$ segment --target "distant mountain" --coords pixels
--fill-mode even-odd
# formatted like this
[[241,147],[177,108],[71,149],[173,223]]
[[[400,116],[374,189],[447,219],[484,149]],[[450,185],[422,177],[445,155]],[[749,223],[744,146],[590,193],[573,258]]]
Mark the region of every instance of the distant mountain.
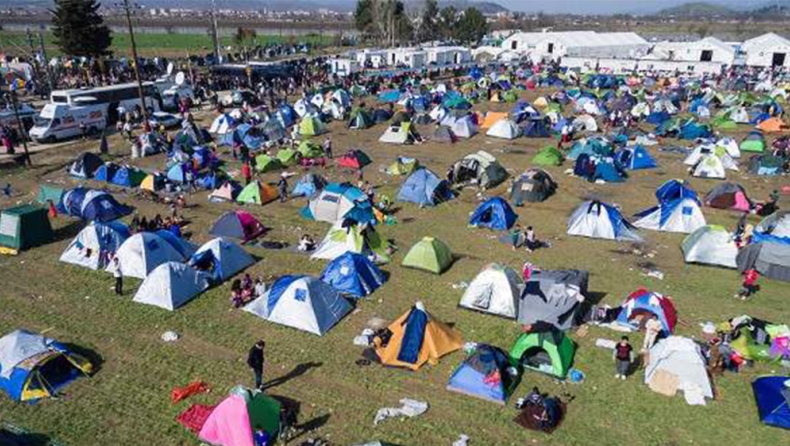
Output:
[[[459,11],[464,10],[470,7],[474,7],[484,14],[494,14],[508,12],[509,10],[501,5],[492,1],[455,0],[439,0],[439,5],[441,8],[452,5]],[[420,0],[421,3],[424,3],[424,0]]]
[[737,12],[723,5],[704,2],[692,2],[661,10],[656,15],[662,16],[683,17],[699,17],[719,15],[719,16],[732,14]]

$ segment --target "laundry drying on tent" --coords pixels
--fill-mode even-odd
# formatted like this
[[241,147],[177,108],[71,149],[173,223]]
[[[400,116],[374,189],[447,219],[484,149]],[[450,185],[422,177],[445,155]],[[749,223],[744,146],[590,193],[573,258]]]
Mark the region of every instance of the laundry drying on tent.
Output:
[[540,324],[549,324],[559,330],[566,330],[581,324],[582,308],[588,292],[589,272],[578,270],[540,270],[532,273],[526,282],[519,299],[518,318],[519,323],[529,325]]
[[245,306],[244,310],[267,321],[297,329],[320,336],[327,332],[352,310],[352,306],[341,296],[340,292],[329,285],[314,277],[298,275],[288,275],[278,278],[265,293]]
[[401,367],[416,371],[426,364],[436,365],[442,357],[462,348],[463,344],[461,336],[457,331],[436,318],[428,312],[422,302],[416,302],[412,308],[394,321],[389,325],[385,336],[374,338],[374,347],[377,358],[384,366]]
[[521,334],[509,352],[510,362],[526,369],[541,372],[558,379],[565,379],[573,362],[576,347],[571,339],[563,332],[549,327],[545,330],[539,331],[531,331]]
[[118,203],[112,195],[105,191],[83,188],[79,187],[65,192],[62,196],[58,208],[58,212],[71,216],[80,218],[89,221],[108,222],[122,217],[131,213],[132,209],[131,207]]
[[188,261],[188,265],[199,271],[206,273],[214,282],[223,282],[255,263],[254,258],[243,249],[231,241],[218,237],[207,242],[197,249]]
[[93,222],[84,228],[80,232],[69,245],[60,257],[60,261],[96,270],[103,269],[108,266],[111,258],[117,251],[126,239],[132,235],[126,225],[118,221],[105,223]]
[[509,359],[506,353],[497,347],[486,344],[476,344],[473,349],[453,373],[447,385],[448,390],[503,405],[513,393],[518,385],[519,381],[518,371],[511,367]]
[[508,175],[503,166],[489,153],[482,150],[468,155],[453,164],[452,175],[452,179],[453,183],[462,185],[473,184],[484,189],[490,189],[500,184],[507,179]]
[[567,233],[571,235],[620,241],[642,242],[642,238],[636,231],[635,227],[624,218],[618,209],[611,205],[597,200],[583,202],[569,217],[567,225]]
[[57,341],[29,331],[20,329],[11,332],[0,338],[0,390],[4,390],[12,400],[31,403],[45,398],[56,397],[58,390],[82,375],[89,376],[93,371],[93,365],[85,358],[73,352],[65,345]]
[[322,241],[316,248],[311,257],[312,259],[333,260],[349,252],[361,254],[369,257],[378,264],[387,263],[391,260],[388,242],[379,235],[374,226],[367,223],[350,223],[346,221],[338,221],[333,226]]
[[358,253],[347,252],[332,260],[325,268],[320,277],[322,281],[330,285],[342,293],[355,298],[361,298],[371,294],[385,283],[387,279],[383,272],[366,256]]
[[518,218],[518,216],[509,205],[507,201],[499,197],[493,197],[480,204],[469,219],[469,226],[477,228],[485,228],[502,231],[510,229],[515,223]]
[[396,197],[398,201],[408,202],[417,204],[421,206],[434,206],[453,199],[454,195],[447,181],[439,178],[436,174],[425,168],[418,168],[410,175],[402,185]]
[[510,200],[515,206],[519,207],[525,202],[540,202],[544,201],[554,194],[557,188],[557,184],[548,173],[540,169],[533,168],[528,170],[514,180],[513,184],[510,189]]
[[738,253],[738,248],[734,240],[734,234],[730,233],[723,226],[715,225],[706,225],[699,228],[687,236],[681,244],[685,262],[726,267],[729,268],[737,268],[736,258]]
[[706,367],[706,361],[699,346],[691,339],[678,336],[671,336],[660,340],[649,350],[648,361],[645,367],[645,383],[655,392],[668,396],[673,396],[679,391],[683,391],[686,402],[690,405],[706,405],[706,399],[713,399],[714,395]]
[[518,306],[524,283],[521,275],[511,268],[506,266],[494,263],[485,266],[479,274],[474,278],[466,289],[459,303],[460,307],[507,318],[515,319],[518,315]]
[[454,261],[453,255],[449,247],[442,241],[436,238],[426,236],[410,248],[410,249],[404,257],[401,264],[405,267],[431,272],[435,274],[441,274],[451,266]]
[[148,273],[133,298],[134,302],[156,306],[166,310],[173,311],[182,306],[204,291],[209,287],[210,274],[196,270],[180,262],[169,261],[161,264]]

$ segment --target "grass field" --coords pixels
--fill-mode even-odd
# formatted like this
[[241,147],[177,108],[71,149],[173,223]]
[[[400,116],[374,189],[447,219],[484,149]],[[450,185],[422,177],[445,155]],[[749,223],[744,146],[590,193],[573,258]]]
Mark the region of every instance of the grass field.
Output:
[[[570,165],[549,169],[561,187],[547,202],[526,205],[518,210],[521,225],[531,225],[554,246],[528,255],[500,244],[495,233],[467,228],[466,221],[480,199],[472,189],[464,190],[458,199],[431,209],[405,204],[397,214],[398,224],[379,228],[385,237],[394,239],[401,249],[386,268],[391,280],[322,338],[265,322],[241,311],[228,309],[229,283],[213,288],[174,313],[130,302],[136,285],[127,279],[125,297],[113,296],[111,275],[59,264],[58,257],[81,225],[61,217],[57,222],[58,241],[13,257],[0,257],[0,334],[23,326],[93,351],[102,359],[96,375],[70,384],[62,398],[33,405],[16,404],[0,395],[0,418],[70,445],[197,445],[197,438],[174,421],[192,403],[217,404],[236,383],[253,384],[245,362],[247,349],[258,338],[267,339],[267,379],[287,378],[269,391],[300,402],[300,422],[306,432],[298,440],[321,437],[341,446],[377,439],[410,446],[449,445],[461,432],[470,436],[472,445],[722,445],[737,439],[756,445],[786,445],[788,433],[759,424],[749,381],[758,375],[780,371],[777,366],[758,365],[714,380],[718,398],[706,407],[688,407],[681,396],[670,398],[653,393],[642,381],[642,371],[625,382],[615,380],[610,352],[595,347],[595,338],[617,339],[618,333],[592,326],[586,336],[570,335],[579,346],[573,364],[588,375],[584,384],[563,384],[533,372],[524,375],[516,396],[523,396],[533,385],[548,393],[573,395],[564,424],[551,436],[523,430],[512,421],[516,414],[510,402],[505,408],[444,390],[449,376],[464,357],[460,351],[444,358],[439,365],[415,372],[354,364],[363,350],[351,343],[372,317],[394,320],[420,299],[437,318],[454,324],[467,341],[488,342],[508,350],[520,332],[517,323],[456,308],[462,293],[451,284],[470,280],[488,263],[495,261],[518,268],[526,259],[543,268],[577,268],[591,271],[590,291],[604,294],[602,302],[615,305],[640,285],[673,296],[680,313],[679,334],[700,337],[700,323],[746,314],[786,323],[790,318],[786,301],[790,284],[763,280],[759,296],[746,303],[731,298],[741,282],[735,271],[684,264],[679,246],[684,235],[650,232],[645,234],[654,259],[633,256],[629,245],[566,236],[566,217],[586,197],[594,196],[620,204],[627,216],[655,204],[655,188],[668,179],[687,177],[680,156],[652,151],[660,163],[659,169],[635,172],[625,185],[596,185],[563,174]],[[364,174],[383,193],[394,196],[402,180],[377,172],[398,155],[413,156],[440,175],[452,161],[482,148],[497,156],[513,176],[529,167],[535,151],[554,140],[527,139],[505,142],[480,135],[452,146],[432,143],[409,146],[387,146],[377,142],[382,126],[354,133],[338,122],[329,125],[337,154],[350,147],[364,148],[374,161]],[[94,142],[37,155],[33,170],[5,169],[1,176],[22,193],[0,205],[32,200],[38,182],[50,181],[63,186],[77,185],[62,170],[81,150],[98,148]],[[264,239],[293,242],[306,231],[321,239],[329,225],[306,221],[298,215],[302,200],[248,208],[272,229]],[[427,234],[442,238],[460,259],[440,277],[398,266],[408,247]],[[293,252],[248,248],[259,260],[248,272],[270,279],[286,273],[318,274],[325,264]],[[219,214],[239,206],[207,203],[203,192],[190,198],[195,207],[186,212],[193,241],[208,241],[207,227]],[[396,405],[403,396],[428,401],[431,409],[422,417],[372,426],[377,408]],[[728,172],[729,177],[745,185],[753,199],[762,199],[782,181]],[[197,379],[211,383],[213,392],[171,405],[170,389]],[[166,212],[166,207],[139,199],[120,189],[115,196],[138,207],[145,216]],[[708,222],[734,226],[737,214],[704,208]],[[646,259],[666,274],[663,281],[645,277],[641,265]],[[692,186],[703,195],[719,182],[691,178]],[[134,163],[144,167],[164,169],[165,158],[158,156]],[[114,157],[128,153],[126,145],[116,135],[110,139]],[[178,332],[182,339],[168,345],[158,339],[166,329]],[[334,180],[353,179],[352,175],[331,168],[320,173]],[[506,184],[485,195],[506,194]],[[482,109],[507,110],[507,105],[494,104]],[[631,343],[641,346],[642,336],[634,333]]]
[[[167,57],[185,57],[188,53],[194,55],[201,55],[211,51],[212,45],[212,40],[208,33],[200,34],[154,33],[136,33],[135,38],[139,54],[144,57],[162,56]],[[326,46],[335,43],[334,36],[316,34],[312,35],[296,36],[263,35],[244,41],[243,45],[249,47],[271,43],[307,43]],[[9,54],[28,53],[29,49],[25,32],[9,31],[0,31],[0,48],[4,48]],[[125,33],[113,33],[113,42],[112,49],[117,57],[127,57],[130,53],[130,42],[129,35]],[[62,54],[52,33],[48,32],[44,34],[44,44],[48,56],[58,56]],[[232,37],[221,37],[221,43],[223,47],[240,47]],[[38,48],[38,37],[34,33],[33,38],[34,45]]]

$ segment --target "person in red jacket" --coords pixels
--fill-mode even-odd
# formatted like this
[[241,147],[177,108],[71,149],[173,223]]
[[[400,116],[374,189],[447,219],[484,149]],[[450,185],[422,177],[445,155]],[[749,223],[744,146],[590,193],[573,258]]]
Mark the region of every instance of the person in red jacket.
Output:
[[251,168],[248,162],[244,162],[241,168],[241,172],[245,182],[245,185],[248,185],[250,182],[252,177]]
[[735,297],[738,298],[738,296],[742,300],[746,300],[756,293],[759,289],[756,283],[760,276],[759,272],[756,269],[752,268],[747,270],[743,273],[743,277],[744,277],[741,290],[739,292]]

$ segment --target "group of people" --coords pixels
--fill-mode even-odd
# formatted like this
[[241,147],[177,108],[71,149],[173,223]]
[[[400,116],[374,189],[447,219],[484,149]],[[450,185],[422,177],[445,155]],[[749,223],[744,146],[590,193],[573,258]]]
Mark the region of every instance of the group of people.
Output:
[[145,232],[154,232],[162,230],[166,230],[178,238],[182,238],[182,225],[184,224],[184,220],[177,215],[162,217],[161,214],[157,214],[152,218],[150,220],[145,217],[135,213],[130,223],[129,228],[132,233]]
[[261,277],[257,277],[254,281],[248,273],[243,276],[243,279],[235,279],[231,285],[231,298],[230,298],[233,308],[240,308],[253,300],[263,295],[266,291],[266,287],[265,283]]

